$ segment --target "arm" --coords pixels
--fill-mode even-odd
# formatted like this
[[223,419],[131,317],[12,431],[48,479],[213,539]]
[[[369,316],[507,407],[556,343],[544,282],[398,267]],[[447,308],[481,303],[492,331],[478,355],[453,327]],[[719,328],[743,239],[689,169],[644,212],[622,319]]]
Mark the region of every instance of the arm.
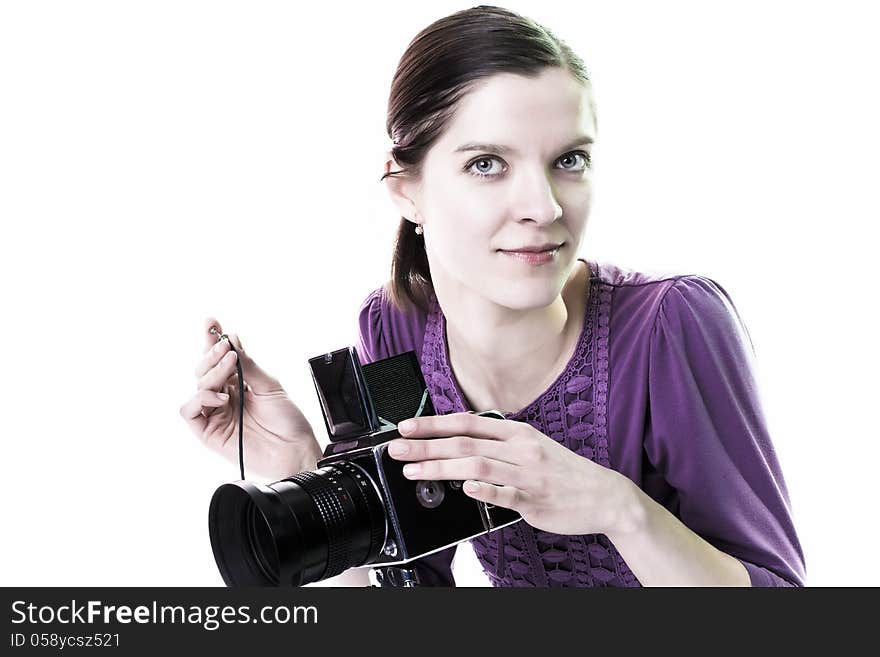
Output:
[[716,548],[691,530],[664,507],[652,499],[627,478],[621,476],[625,502],[618,527],[607,535],[643,586],[751,586],[750,574],[739,560]]
[[789,497],[763,412],[753,370],[754,354],[747,331],[727,293],[710,278],[689,276],[680,278],[665,292],[650,339],[649,405],[644,444],[646,457],[676,493],[664,508],[640,490],[632,491],[615,538],[611,538],[639,579],[645,583],[738,584],[757,586],[801,586],[805,579],[804,557],[791,516]]

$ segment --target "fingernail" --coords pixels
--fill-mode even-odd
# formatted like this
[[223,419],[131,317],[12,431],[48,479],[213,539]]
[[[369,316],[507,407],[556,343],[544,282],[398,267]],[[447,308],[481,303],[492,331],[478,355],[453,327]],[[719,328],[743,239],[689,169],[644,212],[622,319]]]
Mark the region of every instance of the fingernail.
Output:
[[236,354],[234,351],[230,351],[223,357],[225,361],[230,361],[230,362],[236,358]]
[[415,422],[412,420],[405,420],[398,424],[398,431],[401,433],[408,433],[412,432],[415,428]]
[[400,456],[406,454],[409,450],[409,446],[402,442],[397,441],[393,441],[389,443],[388,450],[391,455],[396,456]]
[[403,469],[403,474],[409,477],[414,476],[418,476],[421,468],[419,464],[406,464]]
[[228,400],[229,396],[227,393],[217,393],[217,397],[222,400]]
[[464,483],[463,487],[465,491],[470,492],[475,492],[479,490],[479,484],[475,482],[469,481]]

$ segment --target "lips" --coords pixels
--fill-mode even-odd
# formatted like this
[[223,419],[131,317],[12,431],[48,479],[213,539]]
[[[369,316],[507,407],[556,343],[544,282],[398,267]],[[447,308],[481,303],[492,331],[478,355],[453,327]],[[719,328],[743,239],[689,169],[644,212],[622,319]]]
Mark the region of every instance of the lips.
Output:
[[542,245],[518,247],[513,249],[498,249],[501,251],[516,253],[539,253],[552,251],[560,247],[565,243],[546,243]]
[[545,251],[513,251],[499,250],[503,255],[520,262],[532,266],[544,266],[556,262],[556,257],[561,246]]

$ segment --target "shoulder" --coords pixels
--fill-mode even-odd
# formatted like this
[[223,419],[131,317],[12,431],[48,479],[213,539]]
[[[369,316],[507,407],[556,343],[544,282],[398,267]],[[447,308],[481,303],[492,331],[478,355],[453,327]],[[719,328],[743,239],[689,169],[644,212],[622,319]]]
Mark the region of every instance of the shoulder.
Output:
[[358,313],[360,327],[369,326],[381,326],[382,317],[385,312],[383,306],[387,303],[385,287],[383,286],[370,291],[361,303]]
[[699,319],[707,323],[720,323],[738,314],[729,293],[715,280],[707,276],[695,274],[688,274],[676,278],[671,286],[664,292],[660,312],[668,317],[677,316],[691,316]]
[[689,278],[708,278],[699,274],[679,271],[641,268],[638,270],[621,264],[604,261],[592,261],[593,279],[616,288],[645,288],[645,292],[655,292],[659,289],[664,291],[676,284],[679,280]]
[[416,310],[405,312],[395,306],[391,300],[387,283],[368,293],[361,304],[358,313],[359,338],[358,353],[362,363],[372,362],[414,349],[420,358],[427,316]]
[[690,304],[712,312],[718,312],[719,308],[731,308],[732,303],[726,290],[714,279],[706,275],[677,271],[642,269],[638,270],[610,262],[594,262],[593,281],[610,286],[617,298],[637,299],[639,304],[647,308],[652,308],[655,314],[668,307],[683,304]]
[[693,352],[692,359],[701,362],[729,356],[738,360],[749,359],[754,353],[754,346],[749,331],[728,291],[715,279],[705,275],[688,274],[676,276],[665,283],[666,287],[656,294],[657,303],[651,327],[651,339],[655,346],[663,345],[682,354]]
[[637,270],[609,262],[593,262],[593,282],[606,286],[612,294],[599,297],[609,299],[612,306],[610,313],[617,333],[627,333],[626,343],[650,336],[656,341],[658,334],[665,334],[675,340],[687,341],[699,331],[702,339],[727,342],[733,339],[743,339],[751,345],[751,339],[728,291],[715,279],[707,275],[680,271]]

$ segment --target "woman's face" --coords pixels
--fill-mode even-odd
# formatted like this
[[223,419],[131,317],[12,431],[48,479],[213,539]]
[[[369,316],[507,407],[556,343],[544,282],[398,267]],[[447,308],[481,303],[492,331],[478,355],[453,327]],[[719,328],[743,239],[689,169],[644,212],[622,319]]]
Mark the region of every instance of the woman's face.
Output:
[[[474,293],[504,307],[519,309],[547,306],[558,296],[575,264],[590,209],[592,181],[590,158],[596,129],[589,90],[562,68],[546,68],[537,79],[502,72],[484,80],[463,97],[445,131],[427,153],[420,180],[406,191],[413,204],[417,222],[422,223],[431,275],[439,297]],[[546,244],[563,244],[548,264],[534,265],[501,251]]]

